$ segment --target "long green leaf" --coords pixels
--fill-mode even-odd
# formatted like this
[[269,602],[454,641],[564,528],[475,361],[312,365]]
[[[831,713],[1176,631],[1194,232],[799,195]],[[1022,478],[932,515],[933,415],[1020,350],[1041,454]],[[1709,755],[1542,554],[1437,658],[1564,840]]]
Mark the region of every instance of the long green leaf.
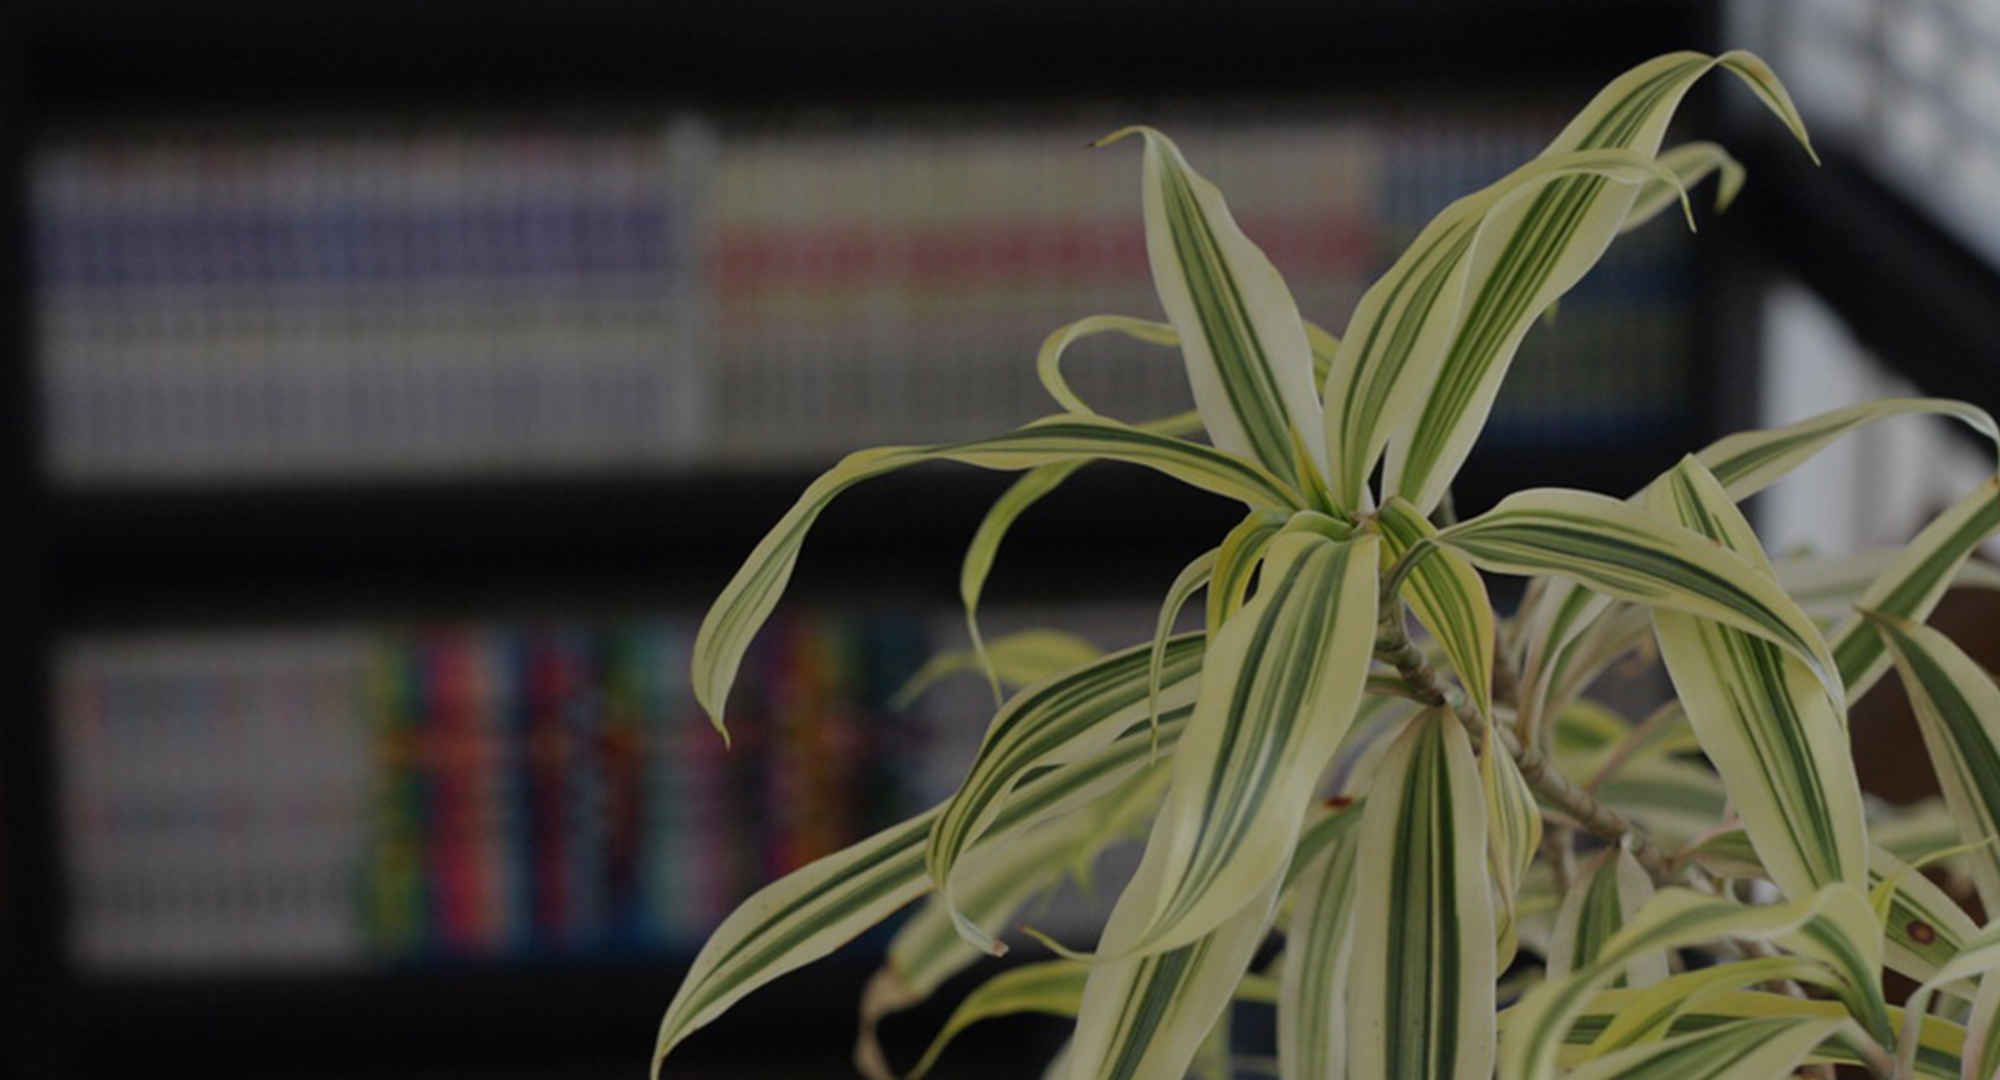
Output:
[[[1946,984],[1987,976],[2000,967],[2000,919],[1996,919],[1967,941],[1962,951],[1910,994],[1907,1002],[1898,1057],[1904,1076],[1911,1072],[1920,1038],[1917,1026],[1936,992]],[[1975,1046],[1982,1059],[1987,1056],[1984,1046]]]
[[[2000,530],[2000,476],[1985,482],[1932,521],[1903,549],[1855,603],[1855,607],[1918,622],[1926,619],[1980,544]],[[1858,614],[1847,619],[1832,635],[1832,649],[1848,691],[1848,701],[1857,701],[1890,665],[1881,639]]]
[[791,575],[810,527],[833,499],[854,484],[916,463],[944,460],[1003,470],[1020,470],[1073,461],[1110,460],[1146,466],[1201,488],[1257,506],[1294,506],[1299,499],[1263,469],[1216,450],[1098,417],[1055,417],[991,439],[926,448],[881,448],[856,452],[813,482],[780,522],[760,542],[708,612],[697,635],[693,659],[694,687],[698,701],[721,731],[726,698],[752,638],[775,607]]
[[[1765,639],[1685,612],[1659,611],[1654,614],[1663,658],[1702,747],[1723,778],[1765,867],[1788,897],[1804,897],[1835,881],[1864,886],[1868,848],[1864,812],[1839,699],[1819,692],[1820,683],[1809,664]],[[1716,479],[1691,457],[1647,490],[1645,505],[1654,515],[1679,523],[1772,574],[1751,526]]]
[[[1942,889],[1880,845],[1870,845],[1869,866],[1871,892],[1892,882],[1884,928],[1885,962],[1889,969],[1918,982],[1931,981],[1979,931],[1970,916]],[[1969,984],[1943,983],[1940,988],[1963,998],[1971,992]]]
[[1841,1026],[1839,1020],[1806,1016],[1735,1021],[1708,1030],[1632,1047],[1587,1063],[1568,1074],[1571,1080],[1784,1080]]
[[1978,846],[1966,853],[1984,909],[2000,912],[2000,853],[1990,841],[2000,834],[2000,685],[1956,644],[1937,630],[1894,616],[1870,613],[1869,621],[1886,644],[1912,702],[1922,736],[1943,793],[1957,823],[1962,843]]
[[1493,1070],[1496,930],[1486,856],[1485,801],[1476,763],[1463,728],[1444,711],[1421,713],[1391,749],[1370,792],[1360,836],[1359,865],[1367,870],[1357,887],[1351,983],[1368,990],[1348,996],[1349,1070],[1353,1076],[1405,1080],[1487,1080]]
[[1333,358],[1326,381],[1328,455],[1333,464],[1332,489],[1336,504],[1359,509],[1367,502],[1366,482],[1401,421],[1419,406],[1438,372],[1460,318],[1478,254],[1497,245],[1488,239],[1489,221],[1497,213],[1558,182],[1587,177],[1608,177],[1635,191],[1649,181],[1673,185],[1675,177],[1642,154],[1615,150],[1556,155],[1531,162],[1484,190],[1457,200],[1432,221],[1384,276],[1363,295]]
[[[1132,128],[1107,137],[1106,143],[1137,133],[1145,143],[1143,197],[1148,251],[1157,293],[1182,346],[1197,407],[1216,447],[1255,461],[1303,491],[1325,472],[1321,408],[1312,376],[1314,360],[1296,304],[1275,267],[1235,223],[1216,187],[1193,171],[1171,139],[1150,128]],[[1310,456],[1301,464],[1300,447]]]
[[[711,1022],[737,1000],[777,978],[821,958],[931,888],[925,861],[926,843],[944,808],[938,807],[791,873],[753,894],[709,937],[662,1021],[654,1069],[685,1036]],[[1116,787],[1172,749],[1186,724],[1191,707],[1162,716],[1157,726],[1143,719],[1132,724],[1108,746],[1054,766],[1033,770],[1011,788],[1006,806],[967,857],[973,866],[1042,823]]]
[[1142,864],[1111,914],[1099,951],[1114,958],[1092,964],[1070,1050],[1069,1076],[1074,1080],[1179,1080],[1231,1000],[1269,930],[1282,875],[1277,874],[1243,898],[1232,913],[1201,937],[1164,951],[1137,953],[1144,940],[1152,897],[1160,892],[1162,863]]
[[1375,633],[1379,541],[1370,535],[1343,542],[1303,528],[1280,535],[1271,545],[1257,595],[1212,638],[1205,657],[1194,717],[1175,755],[1173,786],[1147,846],[1141,869],[1157,862],[1160,891],[1145,930],[1133,936],[1134,948],[1157,949],[1186,944],[1230,916],[1261,883],[1284,872],[1318,781],[1351,725],[1360,704]]
[[890,701],[891,708],[904,709],[941,681],[963,671],[982,671],[1006,689],[1018,689],[1091,662],[1102,655],[1102,650],[1086,639],[1067,632],[1043,628],[1019,631],[984,644],[983,651],[951,650],[934,655],[900,687]]
[[[1604,850],[1585,867],[1584,880],[1570,888],[1559,907],[1547,957],[1547,977],[1557,980],[1594,962],[1605,945],[1654,895],[1653,883],[1630,853],[1615,847]],[[1624,972],[1614,976],[1612,985],[1642,987],[1655,984],[1667,976],[1667,959],[1663,951],[1640,952],[1626,963]]]
[[[1698,1003],[1673,1017],[1672,1035],[1698,1034],[1744,1019],[1816,1016],[1839,1023],[1848,1015],[1840,1003],[1751,990],[1704,993]],[[1560,1058],[1567,1064],[1577,1064],[1588,1059],[1577,1051],[1596,1043],[1615,1023],[1642,1005],[1637,999],[1654,991],[1610,990],[1597,992],[1577,1017]],[[1960,1056],[1965,1034],[1964,1028],[1936,1017],[1924,1017],[1914,1075],[1935,1080],[1960,1080]],[[1857,1066],[1865,1064],[1851,1047],[1852,1033],[1842,1031],[1822,1043],[1814,1057],[1820,1061]],[[1906,1014],[1899,1008],[1891,1010],[1892,1019],[1900,1024]],[[1750,969],[1762,962],[1743,962],[1727,966]],[[1503,1025],[1509,1021],[1508,1014],[1502,1014]]]
[[1172,326],[1156,322],[1121,316],[1100,315],[1086,318],[1059,328],[1046,338],[1038,356],[1038,373],[1045,389],[1064,411],[1077,414],[1094,415],[1098,412],[1082,400],[1071,388],[1061,372],[1061,361],[1069,346],[1084,338],[1109,333],[1116,333],[1152,344],[1167,346],[1179,345],[1179,338]]
[[1028,965],[1000,973],[983,983],[960,1003],[909,1075],[911,1080],[917,1080],[928,1073],[953,1039],[971,1025],[1001,1016],[1029,1013],[1074,1017],[1079,1009],[1090,967],[1080,962],[1060,959]]
[[1218,629],[1230,619],[1247,599],[1251,583],[1269,545],[1289,520],[1290,515],[1275,509],[1254,510],[1227,535],[1217,550],[1216,566],[1207,597],[1206,624],[1211,630]]
[[[1162,656],[1157,684],[1152,677],[1154,653],[1151,644],[1135,646],[1020,692],[994,717],[964,781],[946,805],[929,838],[926,859],[931,877],[949,905],[957,887],[954,872],[961,857],[1003,810],[1014,787],[1035,769],[1077,757],[1112,742],[1135,724],[1150,721],[1154,714],[1194,702],[1205,651],[1199,635],[1170,640]],[[1000,944],[970,920],[960,916],[957,926],[967,942],[986,951],[1001,952]]]
[[1286,952],[1277,1017],[1278,1059],[1281,1080],[1342,1080],[1346,1075],[1346,998],[1350,967],[1358,845],[1355,830],[1363,815],[1352,807],[1328,820],[1341,826],[1341,835],[1303,867],[1294,889],[1294,905],[1286,936]]
[[[1607,177],[1577,176],[1554,182],[1531,199],[1498,210],[1485,225],[1494,237],[1477,256],[1457,329],[1424,402],[1390,450],[1383,485],[1427,512],[1440,502],[1480,431],[1520,342],[1532,323],[1594,264],[1628,218],[1641,189],[1634,185],[1613,185]],[[1625,150],[1651,162],[1685,93],[1698,79],[1718,66],[1737,75],[1803,139],[1803,126],[1782,87],[1761,60],[1741,52],[1715,57],[1678,52],[1640,65],[1610,83],[1564,130],[1543,154]]]
[[[1420,622],[1441,645],[1470,701],[1482,716],[1492,717],[1492,684],[1497,623],[1485,586],[1475,570],[1448,551],[1434,554],[1422,560],[1411,573],[1407,586],[1409,604]],[[1399,497],[1385,501],[1376,519],[1386,545],[1386,557],[1395,561],[1419,543],[1435,538],[1438,530]]]
[[1736,501],[1746,499],[1798,467],[1840,437],[1866,424],[1895,416],[1915,414],[1943,415],[1958,419],[2000,446],[2000,428],[1988,414],[1973,405],[1946,399],[1885,399],[1835,410],[1783,427],[1732,434],[1699,451],[1696,456],[1724,485]]
[[1518,945],[1518,896],[1530,870],[1543,837],[1543,824],[1535,795],[1511,755],[1492,747],[1480,757],[1480,772],[1487,808],[1488,834],[1488,866],[1495,896],[1496,942],[1496,969],[1504,971],[1512,965]]
[[[1635,956],[1648,952],[1670,950],[1728,937],[1775,941],[1811,956],[1842,980],[1873,978],[1876,970],[1867,966],[1871,943],[1879,943],[1879,933],[1867,897],[1851,886],[1833,884],[1807,900],[1752,908],[1677,888],[1664,889],[1601,949],[1595,962],[1560,980],[1551,980],[1532,990],[1512,1012],[1499,1054],[1501,1080],[1543,1080],[1556,1076],[1556,1060],[1570,1029],[1595,994]],[[1889,1016],[1884,1005],[1880,1017],[1860,1017],[1878,1032]]]
[[[954,898],[966,918],[994,933],[1033,897],[1050,891],[1067,875],[1081,876],[1107,847],[1136,838],[1136,826],[1155,811],[1167,771],[1156,765],[1126,782],[1124,790],[1018,836],[1010,836],[966,881]],[[950,906],[934,893],[897,929],[882,967],[871,977],[861,996],[861,1033],[855,1051],[856,1068],[873,1080],[890,1080],[893,1076],[875,1034],[882,1017],[924,1002],[949,979],[986,955],[961,940]]]
[[1611,596],[1721,622],[1775,642],[1810,666],[1831,701],[1844,702],[1844,695],[1831,654],[1817,627],[1759,566],[1686,528],[1661,520],[1628,503],[1591,493],[1538,488],[1512,495],[1484,514],[1441,531],[1437,542],[1490,571],[1565,576]]
[[1682,205],[1686,192],[1710,176],[1719,174],[1716,207],[1717,212],[1726,210],[1740,191],[1746,176],[1745,170],[1724,147],[1712,142],[1698,141],[1675,146],[1661,153],[1657,162],[1674,176],[1675,184],[1657,180],[1644,184],[1621,231],[1629,232],[1647,223],[1659,214]]

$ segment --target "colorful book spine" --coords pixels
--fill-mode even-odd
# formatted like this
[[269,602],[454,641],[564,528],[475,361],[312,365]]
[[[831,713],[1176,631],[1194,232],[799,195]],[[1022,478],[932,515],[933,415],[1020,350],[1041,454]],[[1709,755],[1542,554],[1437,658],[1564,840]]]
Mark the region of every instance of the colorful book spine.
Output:
[[744,708],[731,714],[735,746],[727,750],[694,705],[686,674],[694,627],[683,619],[442,625],[369,630],[162,634],[78,642],[69,648],[59,681],[65,808],[78,959],[89,970],[605,961],[685,951],[754,887],[915,811],[916,761],[906,750],[923,721],[883,704],[925,655],[926,619],[805,612],[776,620],[742,675]]

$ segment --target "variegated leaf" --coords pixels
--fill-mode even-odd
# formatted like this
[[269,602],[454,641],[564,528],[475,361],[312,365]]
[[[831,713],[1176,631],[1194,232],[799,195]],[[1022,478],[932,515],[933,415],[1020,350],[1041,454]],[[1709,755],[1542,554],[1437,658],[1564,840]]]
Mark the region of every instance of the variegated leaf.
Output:
[[[1684,1009],[1674,1017],[1670,1033],[1676,1035],[1704,1033],[1735,1020],[1814,1016],[1839,1023],[1848,1017],[1841,1003],[1752,990],[1733,990],[1702,994],[1699,1004]],[[1613,990],[1597,992],[1568,1033],[1568,1044],[1558,1057],[1569,1066],[1589,1060],[1583,1050],[1599,1041],[1617,1021],[1643,1005],[1637,999],[1654,991]],[[1956,1024],[1934,1016],[1924,1018],[1914,1075],[1932,1080],[1960,1080],[1960,1058],[1966,1031]],[[1865,1061],[1854,1049],[1855,1039],[1864,1037],[1852,1028],[1838,1031],[1819,1046],[1812,1060],[1865,1068]],[[1906,1015],[1901,1008],[1891,1009],[1892,1019],[1900,1024]],[[1732,966],[1753,970],[1760,962],[1743,962]]]
[[1038,373],[1043,386],[1058,405],[1066,412],[1094,416],[1097,411],[1084,402],[1071,388],[1061,372],[1061,361],[1069,346],[1084,338],[1109,333],[1116,333],[1155,345],[1172,346],[1181,344],[1173,326],[1152,321],[1120,316],[1101,315],[1086,318],[1059,328],[1046,338],[1038,356]]
[[[1295,860],[1294,906],[1286,934],[1286,955],[1277,1014],[1278,1059],[1280,1080],[1342,1080],[1346,1075],[1346,1003],[1357,870],[1356,828],[1363,815],[1352,807],[1327,819],[1340,830],[1321,851],[1302,864]],[[1306,860],[1306,843],[1300,843],[1300,860]]]
[[[1969,915],[1942,889],[1898,857],[1880,846],[1871,845],[1869,857],[1870,893],[1887,888],[1884,924],[1885,962],[1889,969],[1919,982],[1932,981],[1941,969],[1962,951],[1979,930]],[[1969,983],[1940,983],[1940,990],[1965,998],[1973,991]]]
[[1199,1048],[1231,1000],[1269,929],[1282,876],[1274,875],[1206,935],[1163,951],[1138,953],[1147,930],[1152,897],[1159,894],[1161,863],[1142,864],[1110,916],[1099,950],[1115,958],[1091,964],[1070,1052],[1067,1076],[1072,1080],[1182,1080]]
[[1370,535],[1340,542],[1305,527],[1286,531],[1272,543],[1256,594],[1240,613],[1213,636],[1205,655],[1194,716],[1175,753],[1173,785],[1147,845],[1138,877],[1159,884],[1143,929],[1130,934],[1118,947],[1153,951],[1187,944],[1229,918],[1260,883],[1283,874],[1319,780],[1356,716],[1372,652],[1376,621],[1378,540]]
[[1591,1043],[1587,1059],[1596,1059],[1618,1051],[1672,1036],[1677,1021],[1689,1013],[1699,1014],[1710,1001],[1738,992],[1739,988],[1785,982],[1808,985],[1824,985],[1833,980],[1818,961],[1782,954],[1719,963],[1666,977],[1650,985],[1607,993],[1621,993],[1621,1006]]
[[1869,620],[1887,646],[1911,700],[1928,753],[1963,843],[1977,846],[1966,852],[1981,901],[1987,911],[2000,911],[2000,853],[1990,841],[2000,834],[2000,690],[1991,676],[1940,631],[1894,616],[1869,613]]
[[[1855,603],[1858,608],[1918,622],[1926,619],[1977,547],[2000,530],[2000,476],[1985,482],[1932,521],[1904,548]],[[1872,631],[1857,614],[1836,629],[1831,639],[1834,655],[1846,685],[1849,701],[1857,701],[1890,665],[1880,635]]]
[[[1892,564],[1904,556],[1905,546],[1898,546],[1839,553],[1795,553],[1776,562],[1780,582],[1808,613],[1826,624],[1851,615],[1854,607],[1863,605],[1860,598],[1888,572]],[[1950,579],[1950,587],[2000,592],[2000,567],[1977,559],[1961,563]],[[1834,643],[1837,659],[1841,651],[1836,635]],[[1950,510],[1940,517],[1951,517]]]
[[1676,184],[1657,180],[1644,184],[1637,196],[1629,216],[1621,231],[1629,232],[1645,224],[1663,212],[1681,206],[1686,192],[1711,176],[1719,174],[1715,205],[1717,212],[1725,211],[1740,191],[1746,176],[1744,168],[1721,145],[1708,141],[1698,141],[1674,146],[1658,155],[1658,163],[1675,177]]
[[[1234,222],[1219,190],[1189,167],[1175,143],[1151,128],[1133,128],[1113,134],[1100,145],[1137,133],[1145,140],[1143,200],[1148,252],[1157,293],[1182,346],[1198,411],[1216,447],[1258,462],[1298,490],[1308,490],[1326,470],[1321,408],[1312,376],[1313,358],[1296,304],[1276,269]],[[1308,455],[1302,468],[1300,446]]]
[[1084,638],[1062,631],[1044,628],[1020,631],[984,644],[984,655],[974,650],[952,650],[932,656],[894,695],[890,703],[893,708],[904,709],[939,682],[963,671],[985,671],[1005,689],[1018,689],[1088,663],[1102,656],[1102,650]]
[[[1916,1051],[1921,1042],[1917,1026],[1936,992],[1946,984],[1987,976],[2000,967],[2000,919],[1996,919],[1967,941],[1960,953],[1911,993],[1907,1001],[1898,1056],[1903,1075],[1909,1075],[1913,1068]],[[1983,1044],[1975,1046],[1980,1060],[1988,1056]]]
[[[793,872],[753,894],[708,938],[661,1023],[654,1068],[687,1035],[712,1021],[736,1001],[773,980],[823,957],[931,888],[925,861],[926,842],[944,807],[939,807]],[[1191,712],[1191,706],[1161,717],[1157,728],[1140,719],[1107,747],[1028,774],[1012,787],[1005,807],[969,854],[973,865],[1055,816],[1109,792],[1154,761],[1177,742]]]
[[1531,867],[1543,836],[1543,823],[1535,796],[1511,754],[1494,748],[1479,757],[1481,779],[1487,804],[1489,872],[1495,893],[1496,945],[1496,970],[1504,971],[1513,964],[1518,944],[1517,912],[1519,891]]
[[[1016,695],[993,719],[964,781],[945,807],[928,839],[926,864],[947,905],[952,903],[957,885],[954,872],[960,858],[1010,802],[1010,791],[1036,768],[1084,755],[1117,739],[1135,724],[1149,722],[1161,711],[1185,706],[1194,700],[1206,650],[1198,634],[1170,640],[1162,658],[1159,682],[1153,680],[1151,644],[1126,649],[1092,664],[1031,687]],[[998,942],[969,920],[959,917],[958,928],[968,943],[991,952],[1002,951]]]
[[1392,747],[1371,790],[1361,827],[1358,865],[1366,870],[1357,886],[1351,982],[1368,990],[1348,996],[1349,1075],[1387,1080],[1487,1080],[1493,1069],[1496,930],[1486,856],[1485,798],[1467,735],[1455,719],[1439,709],[1420,714]]
[[[1820,682],[1806,662],[1765,639],[1682,611],[1655,612],[1662,654],[1682,703],[1708,757],[1720,773],[1767,871],[1788,897],[1803,897],[1836,880],[1861,887],[1866,879],[1867,845],[1865,819],[1840,699],[1819,692]],[[1750,525],[1716,479],[1690,457],[1647,490],[1644,506],[1656,515],[1691,529],[1770,574],[1770,566]]]
[[[1652,881],[1629,852],[1617,847],[1605,849],[1585,866],[1582,880],[1572,886],[1564,896],[1557,913],[1547,958],[1548,978],[1559,979],[1596,961],[1604,945],[1655,895]],[[1612,979],[1610,986],[1650,987],[1667,976],[1667,957],[1662,951],[1636,953]]]
[[[1556,1075],[1556,1060],[1573,1024],[1597,992],[1620,973],[1633,957],[1730,937],[1776,941],[1821,962],[1848,986],[1848,994],[1866,994],[1866,987],[1851,987],[1854,979],[1873,979],[1878,966],[1866,965],[1871,943],[1879,948],[1879,932],[1866,896],[1851,886],[1836,883],[1807,900],[1752,908],[1675,887],[1663,890],[1601,949],[1595,962],[1560,980],[1551,980],[1534,989],[1512,1012],[1499,1054],[1501,1080],[1548,1080]],[[1862,1021],[1877,1035],[1887,1022],[1886,1004],[1878,1018],[1872,1005],[1863,1008]]]
[[1696,456],[1723,484],[1739,503],[1778,480],[1842,436],[1866,424],[1898,415],[1929,414],[1955,417],[2000,446],[2000,429],[1986,412],[1966,403],[1944,399],[1885,399],[1835,410],[1783,427],[1730,434],[1700,451]]
[[[1532,199],[1498,209],[1483,226],[1491,235],[1476,255],[1459,324],[1424,401],[1392,445],[1385,469],[1384,489],[1401,494],[1426,513],[1440,502],[1486,420],[1518,345],[1532,323],[1595,263],[1629,216],[1640,189],[1597,176],[1575,176],[1548,185]],[[1687,89],[1717,66],[1738,76],[1804,140],[1803,127],[1784,90],[1760,59],[1734,51],[1719,57],[1677,52],[1640,65],[1610,83],[1555,139],[1542,157],[1584,152],[1629,151],[1662,172],[1654,161],[1669,123]],[[1669,172],[1663,180],[1679,185]]]
[[909,1080],[917,1080],[930,1072],[948,1045],[964,1030],[977,1023],[1002,1016],[1031,1013],[1068,1017],[1078,1014],[1090,966],[1080,962],[1060,959],[1027,965],[997,974],[972,991],[957,1007],[909,1075]]
[[1367,504],[1366,482],[1402,421],[1419,406],[1442,365],[1462,315],[1481,258],[1504,245],[1505,235],[1488,236],[1494,216],[1558,183],[1610,178],[1632,192],[1651,180],[1672,186],[1676,178],[1646,155],[1622,150],[1600,150],[1549,156],[1529,163],[1486,189],[1455,201],[1430,223],[1391,268],[1362,296],[1326,376],[1327,454],[1334,468],[1331,480],[1336,505],[1358,510]]
[[1795,1068],[1840,1027],[1840,1020],[1807,1016],[1734,1021],[1708,1030],[1632,1047],[1587,1063],[1568,1074],[1571,1080],[1782,1080],[1793,1075]]
[[[1011,836],[967,878],[955,897],[964,916],[993,934],[1033,897],[1050,891],[1065,877],[1089,865],[1107,847],[1136,838],[1138,825],[1153,812],[1164,789],[1165,767],[1156,766],[1125,782],[1124,790],[1018,836]],[[934,893],[897,929],[882,967],[871,977],[861,996],[861,1031],[855,1050],[856,1067],[872,1080],[892,1080],[894,1075],[875,1036],[881,1018],[928,1000],[944,982],[986,955],[961,940],[949,905]]]
[[1970,1009],[1965,1042],[1961,1055],[1961,1072],[1951,1080],[1991,1080],[2000,1074],[2000,979],[1989,975],[1981,980]]
[[1217,550],[1216,567],[1207,598],[1206,625],[1213,631],[1224,625],[1246,601],[1251,582],[1268,546],[1289,520],[1290,515],[1278,510],[1266,508],[1253,511],[1227,535]]
[[1549,574],[1575,579],[1595,590],[1626,600],[1699,616],[1769,639],[1810,665],[1830,700],[1844,703],[1844,693],[1826,643],[1817,628],[1757,565],[1692,531],[1657,518],[1630,504],[1591,493],[1537,488],[1510,496],[1486,513],[1440,532],[1438,542],[1486,569],[1504,573]]
[[882,448],[856,452],[814,481],[786,515],[759,543],[706,615],[696,638],[693,665],[695,697],[721,731],[727,695],[752,638],[776,605],[790,577],[810,528],[833,498],[858,482],[924,461],[947,460],[1006,471],[1075,461],[1112,460],[1150,467],[1195,486],[1258,506],[1292,506],[1299,501],[1285,485],[1257,466],[1210,448],[1100,418],[1058,416],[991,439],[926,448]]
[[[1417,618],[1443,648],[1474,708],[1485,718],[1493,715],[1492,685],[1497,622],[1483,581],[1475,570],[1447,550],[1422,559],[1411,573],[1406,586],[1409,603]],[[1401,559],[1412,547],[1437,535],[1437,530],[1408,503],[1397,497],[1386,501],[1376,517],[1389,560]]]

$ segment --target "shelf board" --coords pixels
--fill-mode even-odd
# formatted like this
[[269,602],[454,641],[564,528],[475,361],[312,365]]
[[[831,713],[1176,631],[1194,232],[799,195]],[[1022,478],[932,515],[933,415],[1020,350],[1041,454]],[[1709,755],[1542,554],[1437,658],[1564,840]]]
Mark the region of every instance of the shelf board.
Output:
[[[67,626],[327,615],[475,613],[497,607],[590,601],[697,606],[713,598],[765,531],[779,520],[811,477],[791,473],[524,483],[205,491],[108,491],[55,496],[50,523],[53,603]],[[1105,465],[1087,469],[1017,522],[995,572],[992,595],[1028,599],[1158,595],[1182,567],[1236,523],[1238,506],[1135,468]],[[960,558],[986,508],[1011,479],[1002,474],[942,464],[870,481],[844,492],[816,523],[795,579],[796,597],[834,600],[890,597],[940,605],[953,604]],[[1457,489],[1461,513],[1477,512],[1512,490],[1549,483],[1625,495],[1696,446],[1663,439],[1569,450],[1500,447],[1476,452]]]
[[35,101],[55,110],[390,101],[419,97],[545,103],[554,95],[822,102],[844,98],[926,99],[1284,93],[1504,84],[1548,86],[1553,78],[1589,87],[1651,54],[1700,43],[1703,5],[1683,0],[1488,0],[1408,0],[1395,4],[1330,4],[1313,0],[1246,0],[1223,11],[1183,0],[1161,3],[980,0],[947,5],[881,0],[818,6],[747,0],[699,7],[623,0],[432,0],[354,0],[328,5],[274,5],[253,0],[183,0],[167,5],[135,5],[114,0],[26,0],[15,18]]

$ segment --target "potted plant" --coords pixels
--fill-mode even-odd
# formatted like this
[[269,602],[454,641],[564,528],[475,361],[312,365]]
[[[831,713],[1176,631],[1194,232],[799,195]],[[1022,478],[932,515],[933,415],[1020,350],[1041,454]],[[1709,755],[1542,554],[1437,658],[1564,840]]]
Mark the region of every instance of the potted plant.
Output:
[[[1276,1003],[1277,1075],[1289,1077],[1777,1077],[1849,1063],[1877,1077],[1993,1077],[1999,1052],[2000,922],[1983,927],[1916,867],[1915,855],[1860,792],[1847,742],[1847,706],[1893,666],[1911,690],[1956,839],[1943,842],[1988,911],[2000,911],[2000,688],[1923,619],[2000,520],[2000,479],[1969,493],[1901,549],[1827,567],[1773,562],[1737,505],[1854,427],[1903,413],[1943,413],[1996,438],[1993,420],[1969,405],[1926,399],[1884,401],[1727,438],[1694,452],[1629,499],[1552,488],[1522,491],[1463,521],[1441,512],[1522,337],[1624,229],[1688,204],[1688,186],[1715,175],[1726,203],[1741,171],[1717,145],[1661,146],[1686,89],[1716,68],[1736,76],[1804,142],[1800,121],[1777,78],[1753,55],[1674,53],[1613,80],[1534,161],[1445,209],[1361,300],[1338,340],[1303,321],[1277,272],[1163,133],[1133,128],[1103,140],[1142,142],[1146,240],[1166,322],[1092,318],[1052,334],[1039,363],[1058,413],[1010,433],[951,445],[859,451],[817,480],[756,549],[708,615],[695,650],[696,693],[718,725],[740,657],[777,602],[815,515],[849,485],[916,462],[945,460],[1024,473],[992,509],[967,554],[962,585],[969,616],[1009,523],[1086,461],[1146,466],[1243,504],[1243,520],[1181,574],[1165,598],[1156,638],[1049,673],[972,639],[996,681],[1027,682],[998,708],[962,786],[944,804],[767,886],[717,929],[665,1014],[655,1061],[754,989],[817,958],[915,901],[863,1003],[862,1070],[890,1073],[866,1030],[989,952],[1024,901],[1109,845],[1144,836],[1144,854],[1094,946],[1007,968],[965,999],[944,1036],[979,1018],[1022,1008],[1075,1015],[1064,1077],[1177,1077],[1228,1058],[1226,1018],[1236,1001]],[[1059,362],[1069,342],[1104,332],[1180,347],[1198,415],[1132,424],[1101,416],[1065,384]],[[1621,716],[1591,697],[1600,675],[1635,653],[1663,661],[1672,697],[1644,717]],[[1525,597],[1505,619],[1494,610],[1483,573],[1527,576]],[[1885,970],[1916,984],[1902,1005],[1884,993]],[[1199,595],[1199,630],[1171,631]]]

